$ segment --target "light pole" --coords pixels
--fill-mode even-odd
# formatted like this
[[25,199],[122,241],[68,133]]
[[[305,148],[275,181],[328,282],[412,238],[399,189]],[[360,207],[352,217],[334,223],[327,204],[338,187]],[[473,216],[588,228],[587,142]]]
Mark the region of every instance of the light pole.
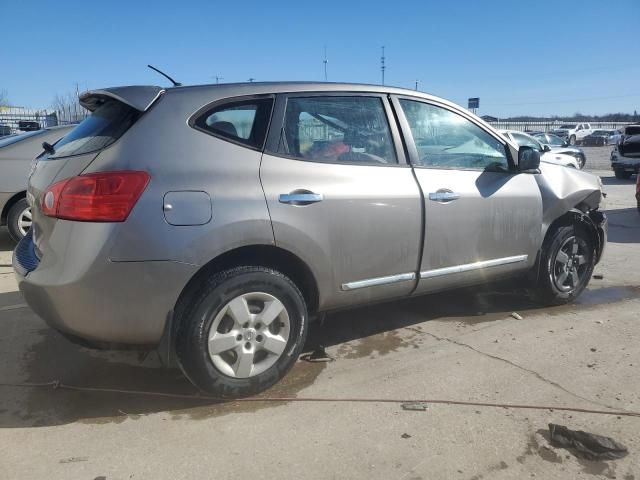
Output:
[[382,85],[385,85],[385,72],[386,68],[385,63],[385,48],[383,45],[381,48],[382,52],[381,59],[381,71],[382,81]]
[[328,78],[327,73],[327,62],[328,64],[327,55],[327,50],[325,45],[324,50],[324,57],[323,61],[324,67],[324,80],[326,83]]

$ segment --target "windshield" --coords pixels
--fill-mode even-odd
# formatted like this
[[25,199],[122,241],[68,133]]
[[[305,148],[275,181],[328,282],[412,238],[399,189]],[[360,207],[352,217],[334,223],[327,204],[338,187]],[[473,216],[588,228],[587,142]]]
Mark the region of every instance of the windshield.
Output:
[[610,131],[604,130],[597,130],[592,134],[596,135],[600,135],[601,136],[606,135],[610,135],[611,133]]
[[627,127],[625,131],[625,134],[628,135],[639,135],[640,133],[640,127]]
[[140,112],[116,100],[108,100],[58,142],[55,147],[55,153],[48,158],[55,158],[83,154],[101,150],[112,144],[125,133],[128,128],[139,118]]
[[547,134],[548,144],[554,146],[564,146],[566,142],[564,140],[557,136],[552,134]]
[[559,129],[572,129],[576,128],[577,125],[575,124],[564,124],[559,127]]
[[42,134],[46,130],[40,130],[36,131],[32,131],[20,134],[14,135],[4,138],[0,139],[0,148],[8,146],[16,143],[31,137]]
[[540,152],[544,151],[542,145],[538,140],[531,136],[523,133],[515,133],[515,132],[511,134],[519,146],[526,146],[531,147],[535,149]]

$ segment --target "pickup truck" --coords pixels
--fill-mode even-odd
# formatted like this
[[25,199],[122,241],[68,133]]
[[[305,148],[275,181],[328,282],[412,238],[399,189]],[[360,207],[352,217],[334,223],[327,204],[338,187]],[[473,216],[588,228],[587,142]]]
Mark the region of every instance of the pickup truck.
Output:
[[585,137],[593,133],[590,123],[573,123],[571,124],[563,124],[550,132],[554,134],[567,139],[570,145],[580,144]]

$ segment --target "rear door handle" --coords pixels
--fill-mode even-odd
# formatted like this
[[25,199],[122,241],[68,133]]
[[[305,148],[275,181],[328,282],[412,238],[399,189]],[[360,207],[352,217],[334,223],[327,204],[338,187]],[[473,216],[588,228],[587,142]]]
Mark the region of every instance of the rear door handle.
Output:
[[279,202],[281,203],[300,206],[307,205],[320,202],[323,200],[323,196],[324,195],[307,191],[299,192],[295,191],[287,194],[279,194]]
[[439,191],[429,193],[429,200],[444,203],[450,202],[456,200],[460,198],[460,194],[454,192],[449,190],[437,190]]

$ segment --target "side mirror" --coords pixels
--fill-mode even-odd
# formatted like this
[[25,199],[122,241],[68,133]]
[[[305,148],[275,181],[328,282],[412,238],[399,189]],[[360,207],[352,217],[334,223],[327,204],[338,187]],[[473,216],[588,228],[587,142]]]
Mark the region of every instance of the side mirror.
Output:
[[543,146],[543,151],[546,152],[550,152],[551,150],[550,146],[546,144],[544,145]]
[[518,169],[521,171],[531,171],[538,170],[540,163],[540,152],[539,152],[531,147],[525,146],[521,146],[518,151]]

